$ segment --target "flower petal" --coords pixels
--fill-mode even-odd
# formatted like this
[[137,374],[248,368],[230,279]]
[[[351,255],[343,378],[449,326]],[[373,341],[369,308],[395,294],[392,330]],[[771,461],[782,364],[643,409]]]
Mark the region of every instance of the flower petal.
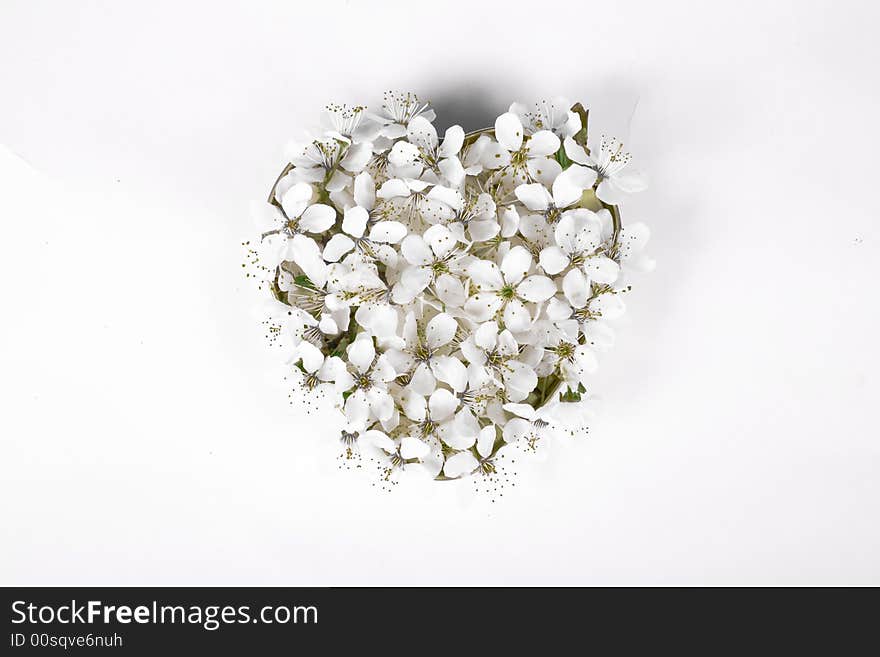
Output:
[[621,171],[617,175],[613,176],[614,183],[621,191],[628,194],[640,192],[647,188],[647,181],[644,175],[640,171],[632,170],[627,167],[625,171]]
[[460,151],[464,141],[465,135],[463,128],[458,125],[453,125],[446,130],[442,143],[437,151],[440,157],[446,158],[457,155]]
[[376,353],[372,338],[367,333],[359,333],[354,341],[348,346],[347,350],[348,360],[359,372],[364,373],[368,372],[372,363]]
[[349,396],[344,405],[344,411],[348,422],[358,424],[365,424],[370,416],[370,411],[369,404],[366,398],[364,391],[359,389]]
[[459,186],[465,180],[466,172],[458,157],[454,156],[442,160],[438,163],[438,167],[442,175],[451,186]]
[[320,248],[314,240],[298,233],[288,242],[290,258],[303,270],[306,275],[317,287],[322,288],[327,280],[327,268],[322,257]]
[[410,234],[401,242],[401,253],[408,262],[413,265],[429,265],[434,259],[433,253],[430,247],[422,237],[414,234]]
[[388,383],[397,377],[397,373],[390,360],[383,354],[376,359],[372,370],[375,378],[383,382]]
[[457,358],[450,356],[434,356],[431,360],[432,369],[433,373],[437,379],[447,384],[456,391],[463,391],[467,385],[467,370],[462,361]]
[[463,285],[459,279],[449,274],[443,274],[437,278],[434,286],[438,299],[447,306],[459,308],[465,304],[466,297]]
[[527,274],[533,263],[532,255],[523,246],[514,246],[503,258],[500,268],[502,274],[505,282],[510,285],[517,285]]
[[589,285],[585,276],[579,269],[573,269],[564,276],[562,284],[563,293],[571,305],[575,308],[583,308],[586,304],[590,291]]
[[516,332],[521,332],[525,331],[530,327],[531,321],[531,317],[525,306],[518,299],[513,299],[508,302],[504,308],[503,317],[505,326],[511,331]]
[[553,242],[553,232],[543,215],[537,214],[532,214],[524,217],[520,220],[519,227],[520,233],[530,241],[540,246],[550,246]]
[[490,351],[496,347],[498,336],[498,324],[494,321],[489,321],[480,325],[473,334],[475,344],[485,350]]
[[367,210],[359,206],[353,206],[345,210],[342,225],[343,231],[356,238],[359,238],[363,236],[369,217]]
[[433,373],[426,363],[421,363],[416,369],[410,381],[409,386],[413,391],[423,396],[428,396],[436,389],[436,380]]
[[502,436],[506,443],[511,443],[526,438],[532,433],[532,426],[530,422],[521,418],[513,418],[507,422],[503,429]]
[[574,162],[584,165],[592,164],[592,161],[582,146],[576,143],[572,137],[566,137],[563,144],[567,157]]
[[493,318],[502,304],[502,299],[493,292],[483,293],[482,292],[470,297],[469,297],[464,306],[465,313],[474,321],[479,322],[484,322]]
[[[392,295],[394,302],[400,304],[405,304],[410,302],[430,284],[431,274],[427,267],[411,266],[403,270],[400,280],[397,285],[393,288]],[[405,288],[406,292],[398,292],[398,286]]]
[[395,410],[394,402],[387,390],[374,386],[367,391],[367,397],[372,415],[381,422],[386,422],[390,420]]
[[353,143],[347,150],[340,163],[341,167],[349,172],[356,173],[362,171],[369,162],[372,157],[372,143],[369,142]]
[[540,275],[532,275],[523,280],[517,287],[517,294],[528,301],[533,302],[540,302],[545,301],[554,295],[557,291],[556,284],[549,277]]
[[405,459],[420,459],[429,454],[431,448],[424,442],[416,437],[406,436],[401,439],[400,452],[401,456]]
[[539,414],[530,404],[516,403],[507,403],[502,407],[506,410],[522,418],[532,421],[539,418]]
[[373,225],[369,235],[369,239],[376,242],[395,244],[401,241],[407,234],[407,229],[405,225],[399,222],[390,220],[386,221],[381,221]]
[[534,369],[518,361],[509,361],[506,365],[503,375],[505,386],[507,390],[509,399],[515,402],[526,399],[531,391],[535,389],[537,385],[538,379]]
[[291,219],[299,217],[305,209],[312,197],[313,191],[312,187],[308,183],[300,182],[289,188],[281,197],[281,204],[287,217]]
[[[446,226],[438,224],[427,229],[424,234],[424,240],[430,247],[434,254],[438,257],[442,257],[448,253],[458,242],[456,238]],[[431,261],[435,260],[432,256]]]
[[[417,116],[408,122],[407,131],[407,137],[410,143],[420,148],[428,153],[433,153],[437,147],[439,142],[437,132],[432,123],[422,116]],[[407,142],[397,142],[398,144]]]
[[371,445],[390,453],[396,450],[396,446],[393,440],[383,432],[376,430],[369,430],[360,434],[359,439]]
[[487,220],[473,220],[468,223],[468,231],[471,239],[475,242],[487,241],[495,237],[500,231],[500,226],[496,220],[494,218]]
[[524,131],[520,119],[514,113],[508,112],[499,116],[495,122],[495,136],[499,144],[509,151],[514,152],[519,150],[522,144]]
[[557,176],[552,185],[552,193],[554,202],[557,207],[567,207],[580,199],[584,190],[592,187],[596,179],[597,175],[595,171],[586,167],[577,164],[573,164]]
[[527,168],[530,176],[537,182],[549,188],[562,171],[562,167],[555,159],[546,157],[530,158],[527,163]]
[[502,237],[509,238],[516,234],[519,227],[520,217],[514,206],[509,206],[502,212],[501,221],[501,233]]
[[356,204],[368,210],[372,210],[375,205],[376,194],[375,181],[369,172],[365,171],[354,177],[354,200]]
[[443,471],[446,476],[450,478],[457,478],[470,473],[479,467],[479,463],[470,451],[462,451],[454,454],[447,458],[444,464]]
[[302,360],[303,368],[310,373],[316,373],[324,361],[324,356],[319,349],[307,341],[303,341],[297,348],[298,354]]
[[556,297],[554,297],[549,300],[545,311],[548,318],[552,321],[557,322],[569,319],[572,314],[572,308],[564,301]]
[[495,263],[487,260],[475,260],[469,266],[467,270],[468,275],[479,290],[494,291],[500,290],[504,285],[504,280],[502,276],[501,271]]
[[598,362],[594,353],[589,348],[584,345],[580,345],[575,349],[574,360],[578,368],[585,373],[592,373],[596,371],[598,367]]
[[347,253],[355,248],[355,242],[345,234],[339,233],[330,238],[324,248],[323,257],[327,262],[337,262]]
[[625,306],[619,294],[609,293],[601,294],[590,302],[590,309],[598,313],[603,319],[612,320],[618,318],[624,314],[625,310]]
[[447,205],[457,211],[460,210],[463,204],[463,197],[459,191],[442,185],[435,185],[426,195],[428,199],[439,201]]
[[436,422],[441,422],[452,417],[458,405],[459,401],[449,390],[443,389],[438,389],[432,393],[428,402],[432,420]]
[[613,260],[603,255],[597,255],[586,259],[583,268],[591,281],[604,284],[610,284],[617,280],[620,268],[618,264]]
[[491,142],[484,147],[481,158],[482,165],[488,169],[497,169],[508,166],[511,161],[510,153],[505,147],[500,144],[495,142]]
[[402,140],[396,142],[388,154],[387,158],[389,163],[396,167],[407,167],[415,164],[419,165],[417,170],[421,170],[421,155],[418,146],[412,143]]
[[404,180],[397,178],[392,178],[383,183],[377,192],[377,197],[383,199],[388,199],[400,197],[406,197],[410,196],[411,189]]
[[490,425],[481,429],[476,442],[478,453],[484,458],[489,457],[492,453],[497,434],[495,425]]
[[614,345],[615,339],[615,334],[613,329],[605,322],[596,320],[587,322],[583,325],[583,332],[587,345],[597,350],[604,351],[609,349]]
[[527,144],[528,153],[530,157],[548,156],[556,153],[560,147],[560,141],[558,137],[549,130],[541,130],[534,133],[530,138]]
[[514,191],[517,197],[529,210],[536,211],[543,211],[548,208],[552,200],[549,192],[541,183],[528,183],[516,187]]
[[539,263],[542,268],[547,274],[554,275],[559,273],[567,267],[569,263],[569,257],[557,246],[543,248],[539,256]]
[[447,344],[452,341],[458,329],[458,324],[452,316],[446,313],[440,313],[430,320],[426,326],[425,337],[428,347],[433,350]]
[[313,233],[323,233],[333,226],[336,220],[336,212],[334,208],[324,204],[314,204],[305,209],[301,217],[299,224],[300,229]]
[[412,390],[410,386],[402,391],[400,398],[400,405],[406,417],[414,422],[421,423],[427,416],[427,405],[426,398]]

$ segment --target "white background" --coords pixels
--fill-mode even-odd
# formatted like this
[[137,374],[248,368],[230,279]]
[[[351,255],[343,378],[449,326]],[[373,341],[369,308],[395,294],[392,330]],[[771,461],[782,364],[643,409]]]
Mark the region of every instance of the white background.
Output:
[[[454,2],[49,2],[3,0],[0,10],[0,292],[0,584],[880,584],[880,448],[878,444],[878,127],[880,120],[878,10],[869,2]],[[591,128],[623,136],[653,185],[624,209],[624,218],[648,221],[658,268],[631,294],[616,349],[605,357],[593,388],[604,404],[588,439],[540,464],[520,459],[518,483],[493,502],[454,482],[379,491],[366,478],[336,470],[337,437],[321,416],[304,416],[288,406],[275,354],[267,350],[253,309],[259,297],[241,275],[241,241],[252,237],[247,201],[264,196],[281,165],[282,144],[312,124],[327,101],[375,103],[385,89],[414,90],[436,102],[440,125],[484,126],[511,102],[561,93],[591,105]]]

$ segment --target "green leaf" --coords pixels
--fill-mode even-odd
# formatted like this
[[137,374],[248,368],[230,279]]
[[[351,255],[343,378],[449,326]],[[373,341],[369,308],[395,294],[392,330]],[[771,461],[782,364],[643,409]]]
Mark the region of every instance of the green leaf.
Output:
[[574,391],[570,389],[567,389],[566,392],[560,395],[560,400],[563,402],[578,402],[582,400],[581,393]]
[[563,170],[567,169],[572,163],[565,152],[563,145],[557,152],[555,157],[561,166]]
[[587,146],[588,130],[588,120],[589,110],[585,109],[579,101],[570,109],[580,117],[581,121],[581,128],[573,137],[574,141],[583,147],[588,155],[590,151]]

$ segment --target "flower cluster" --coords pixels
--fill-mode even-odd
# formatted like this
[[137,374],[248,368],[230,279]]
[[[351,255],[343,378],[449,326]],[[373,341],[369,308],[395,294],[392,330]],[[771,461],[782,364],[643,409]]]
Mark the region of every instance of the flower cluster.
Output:
[[358,106],[329,106],[324,113],[324,128],[317,138],[287,146],[287,165],[266,203],[254,204],[253,216],[261,231],[258,263],[275,300],[274,333],[289,345],[289,361],[308,391],[331,396],[345,413],[344,450],[349,456],[366,450],[379,455],[387,477],[401,470],[422,469],[436,479],[495,472],[495,459],[503,447],[513,442],[531,447],[582,420],[589,374],[597,368],[596,353],[611,347],[614,335],[608,322],[623,313],[629,273],[653,265],[642,252],[649,235],[645,224],[621,225],[618,205],[626,195],[645,187],[619,142],[604,138],[591,150],[587,143],[587,111],[560,98],[527,106],[515,103],[488,129],[466,134],[459,125],[447,129],[441,139],[433,124],[434,111],[413,94],[387,93],[377,113]]

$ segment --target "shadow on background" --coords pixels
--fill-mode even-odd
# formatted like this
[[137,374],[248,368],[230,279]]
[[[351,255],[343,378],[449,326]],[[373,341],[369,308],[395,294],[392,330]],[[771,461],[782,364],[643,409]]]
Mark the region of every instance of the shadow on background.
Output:
[[419,95],[430,101],[437,114],[435,125],[441,135],[451,125],[460,125],[467,132],[495,125],[495,118],[507,110],[514,98],[506,91],[507,85],[496,80],[472,80],[454,81],[450,80],[437,83],[424,89]]

